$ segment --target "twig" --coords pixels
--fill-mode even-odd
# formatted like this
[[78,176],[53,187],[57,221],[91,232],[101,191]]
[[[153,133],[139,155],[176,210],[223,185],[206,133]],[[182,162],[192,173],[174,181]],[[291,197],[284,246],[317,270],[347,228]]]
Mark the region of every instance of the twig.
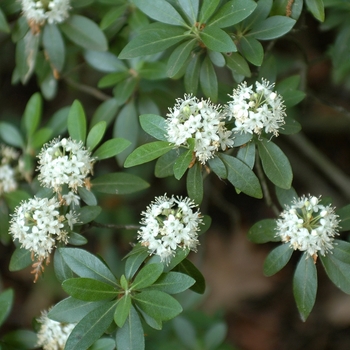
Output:
[[93,221],[89,223],[90,226],[104,228],[118,229],[136,230],[140,229],[141,226],[139,225],[124,225],[110,224],[106,224],[98,223]]

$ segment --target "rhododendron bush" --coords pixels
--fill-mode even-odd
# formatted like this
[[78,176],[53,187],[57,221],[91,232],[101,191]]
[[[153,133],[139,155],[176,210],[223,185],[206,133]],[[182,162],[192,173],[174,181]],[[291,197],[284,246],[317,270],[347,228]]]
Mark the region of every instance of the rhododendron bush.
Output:
[[[326,0],[30,0],[3,0],[0,4],[0,28],[2,95],[0,126],[0,237],[4,252],[8,252],[7,271],[0,286],[0,321],[4,329],[0,338],[0,349],[134,350],[151,349],[235,349],[228,339],[224,313],[207,316],[197,305],[211,296],[201,266],[210,235],[218,234],[211,227],[223,225],[213,203],[221,203],[221,210],[238,223],[229,208],[233,206],[249,218],[250,228],[244,230],[248,240],[268,250],[260,272],[268,278],[289,265],[295,313],[299,315],[301,324],[308,319],[317,303],[318,275],[325,276],[344,293],[350,294],[350,245],[346,233],[350,228],[349,179],[306,138],[303,125],[317,129],[321,118],[308,121],[304,107],[323,99],[310,93],[307,46],[301,38],[312,30],[332,31],[332,41],[324,56],[332,65],[328,84],[348,95],[349,82],[348,3]],[[20,272],[31,278],[30,290],[55,290],[54,296],[42,292],[43,307],[31,315],[33,325],[14,324],[18,283],[11,283],[10,275]],[[339,189],[334,200],[320,187],[301,185],[302,169],[293,159],[292,145],[298,149],[297,154],[307,157],[327,174],[333,188]],[[259,213],[247,210],[247,202],[251,208],[265,208]],[[330,102],[335,111],[350,114]]]

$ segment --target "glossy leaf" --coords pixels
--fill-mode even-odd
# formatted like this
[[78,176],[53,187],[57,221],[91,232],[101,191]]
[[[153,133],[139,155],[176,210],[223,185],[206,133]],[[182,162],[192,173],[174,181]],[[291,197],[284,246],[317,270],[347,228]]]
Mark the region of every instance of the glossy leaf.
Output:
[[205,46],[214,51],[221,52],[232,52],[237,51],[236,45],[234,43],[231,37],[224,31],[218,27],[214,26],[209,26],[204,28],[200,33],[200,37],[203,42]]
[[281,270],[288,262],[290,259],[293,252],[293,250],[288,243],[283,243],[277,247],[272,250],[265,259],[263,268],[265,277],[266,276],[271,276],[275,274]]
[[169,295],[163,292],[156,290],[146,290],[133,296],[133,298],[137,306],[143,310],[147,314],[158,321],[162,321],[169,320],[175,317],[182,312],[182,308],[179,302],[175,299]]
[[23,248],[17,247],[13,253],[10,260],[9,269],[12,272],[21,270],[31,265],[33,262],[31,258],[31,252],[28,250]]
[[87,138],[86,143],[86,147],[91,151],[99,144],[103,137],[106,129],[107,125],[105,121],[101,121],[92,127],[89,132]]
[[166,68],[166,64],[163,62],[144,62],[142,66],[138,71],[140,78],[150,80],[157,80],[166,79],[167,77]]
[[5,289],[7,290],[3,291],[2,292],[0,295],[0,325],[2,325],[11,311],[12,306],[14,297],[14,294],[12,289]]
[[[105,88],[114,86],[124,81],[129,77],[130,73],[127,71],[123,71],[121,72],[116,72],[108,74],[101,78],[98,83],[98,88],[102,89]],[[115,102],[116,101],[118,100],[114,98]],[[118,104],[119,105],[120,105],[119,101]]]
[[197,40],[193,39],[192,40],[186,41],[185,42],[180,44],[171,54],[168,60],[167,65],[167,75],[170,77],[174,77],[182,68],[188,59],[194,46]]
[[100,27],[103,31],[104,30],[110,27],[118,21],[122,22],[123,17],[123,13],[126,11],[127,7],[127,3],[126,3],[116,7],[110,7],[109,11],[106,12],[102,19],[100,23]]
[[199,22],[202,23],[206,23],[208,20],[212,15],[216,9],[220,1],[221,0],[204,0],[201,6],[199,17]]
[[204,339],[204,341],[208,349],[217,349],[217,348],[225,339],[227,335],[228,325],[224,322],[218,322],[213,325],[210,328],[206,333]]
[[251,72],[248,64],[244,58],[238,53],[233,52],[229,55],[226,56],[226,63],[227,65],[234,73],[242,75],[246,77],[250,77],[251,76]]
[[54,267],[55,275],[58,281],[61,283],[65,280],[71,278],[75,277],[74,276],[73,272],[65,262],[59,250],[57,248],[54,253]]
[[245,145],[239,148],[239,149],[237,153],[237,158],[244,162],[245,164],[249,166],[249,168],[253,169],[255,162],[256,154],[256,150],[255,143],[251,142],[250,142]]
[[153,284],[159,277],[163,271],[164,267],[165,266],[161,263],[155,263],[151,264],[148,264],[143,267],[137,274],[130,288],[131,289],[135,290],[139,290],[147,287]]
[[43,28],[43,32],[42,43],[46,54],[49,60],[52,65],[58,72],[62,71],[65,61],[65,45],[60,31],[55,24],[46,24]]
[[308,9],[316,19],[322,22],[324,21],[325,17],[324,5],[322,0],[306,0],[306,5]]
[[145,350],[145,345],[144,332],[140,318],[138,313],[132,305],[127,319],[122,328],[118,328],[116,335],[116,344],[118,349],[135,350]]
[[289,135],[298,133],[301,129],[301,124],[291,117],[290,116],[286,116],[284,119],[285,123],[279,130],[280,134],[284,134]]
[[96,218],[98,217],[98,216],[101,212],[102,208],[99,206],[85,206],[75,210],[78,216],[78,223],[79,225],[88,223],[92,221]]
[[209,57],[206,57],[203,61],[201,66],[200,73],[200,84],[203,91],[205,95],[211,99],[214,103],[217,99],[218,95],[218,83],[216,73],[214,69],[213,65]]
[[178,180],[180,180],[188,168],[193,158],[193,151],[194,150],[190,149],[181,154],[176,160],[173,167],[174,175],[174,177]]
[[[86,244],[88,242],[86,238],[83,236],[75,232],[71,232],[69,235],[68,243],[75,246],[78,246]],[[72,275],[71,277],[73,277]]]
[[178,2],[180,6],[188,18],[190,22],[191,23],[195,23],[197,19],[199,6],[199,0],[190,0],[192,1],[184,0],[178,0]]
[[175,267],[174,271],[178,272],[183,273],[191,277],[196,281],[195,284],[190,287],[191,290],[195,292],[200,294],[204,294],[206,287],[205,279],[204,278],[202,274],[197,268],[190,260],[186,259],[184,259]]
[[257,198],[262,198],[262,192],[260,184],[258,179],[252,170],[244,163],[240,160],[234,157],[223,154],[220,157],[224,163],[227,169],[227,179],[239,190],[250,196]]
[[155,176],[159,178],[163,178],[166,177],[171,176],[174,174],[173,167],[179,155],[179,150],[174,149],[169,152],[165,154],[158,158],[156,162],[155,169]]
[[58,303],[49,311],[48,316],[49,318],[62,323],[77,323],[83,318],[90,312],[95,309],[103,305],[105,301],[88,302],[76,299],[72,297],[67,297],[69,298],[64,299]]
[[180,293],[190,288],[196,282],[194,278],[191,277],[186,274],[178,272],[171,271],[163,274],[148,288],[152,289],[156,289],[169,294],[175,294]]
[[60,135],[66,133],[67,127],[67,121],[70,109],[71,108],[67,106],[62,108],[55,112],[47,123],[46,126],[52,130],[53,130],[53,135]]
[[53,130],[49,128],[42,128],[34,132],[34,133],[32,138],[30,142],[31,147],[32,147],[35,149],[39,149],[52,138],[53,132]]
[[131,145],[131,142],[125,139],[121,138],[112,138],[103,143],[93,154],[93,157],[98,159],[99,160],[105,159],[113,157],[122,152]]
[[40,93],[36,93],[31,96],[31,97],[28,102],[25,109],[22,121],[23,122],[23,126],[26,132],[28,138],[31,138],[38,127],[39,126],[42,114],[42,99]]
[[240,39],[239,43],[238,48],[243,57],[251,63],[255,65],[256,66],[261,66],[262,63],[264,58],[264,50],[262,44],[257,40],[254,37],[244,36]]
[[293,281],[293,292],[296,303],[302,320],[305,321],[309,315],[315,303],[317,288],[317,275],[316,266],[312,258],[309,255],[306,259],[308,253],[306,251],[301,257],[294,274]]
[[141,33],[134,38],[124,47],[119,56],[120,59],[124,59],[148,55],[156,53],[161,52],[186,38],[186,34],[184,34],[185,29],[184,28],[172,26],[167,24],[159,23],[153,23],[143,28]]
[[71,278],[66,280],[62,283],[62,287],[65,292],[74,298],[85,301],[93,301],[108,300],[113,298],[119,295],[114,286],[91,278]]
[[101,104],[99,106],[96,110],[92,117],[90,125],[92,127],[96,124],[101,121],[105,121],[108,126],[112,121],[116,115],[118,110],[119,106],[117,102],[114,98],[112,98],[105,101]]
[[124,294],[118,301],[115,311],[114,316],[114,320],[118,327],[122,328],[130,312],[131,306],[132,305],[131,300],[130,294]]
[[116,302],[106,302],[99,307],[93,310],[84,317],[75,327],[69,336],[65,345],[65,350],[87,350],[96,340],[100,338],[110,325],[113,320],[114,311],[116,306]]
[[257,6],[255,2],[251,0],[232,0],[234,1],[229,1],[221,7],[215,14],[208,22],[208,27],[213,25],[218,27],[223,28],[231,26],[240,22],[251,14]]
[[198,54],[193,56],[188,65],[185,74],[184,79],[185,89],[187,93],[193,93],[195,96],[197,92],[200,73],[201,62],[200,55],[199,56]]
[[82,249],[76,248],[59,248],[61,254],[63,258],[67,264],[77,275],[81,277],[90,278],[116,286],[116,279],[112,273],[106,265],[99,259],[95,256],[88,252]]
[[92,189],[102,193],[116,194],[120,195],[124,194],[128,194],[140,191],[149,187],[149,184],[141,178],[135,175],[127,173],[123,173],[110,173],[102,175],[96,178],[91,181]]
[[186,24],[181,16],[170,3],[164,0],[152,0],[152,2],[145,2],[142,0],[133,0],[133,2],[137,7],[151,18],[159,22],[170,24],[176,26],[180,26]]
[[251,241],[258,244],[270,242],[276,242],[280,241],[280,237],[275,235],[277,234],[276,229],[276,220],[272,219],[265,219],[259,221],[252,226],[248,232],[248,234],[247,238]]
[[125,275],[127,279],[131,279],[137,271],[141,265],[149,255],[148,249],[147,248],[142,246],[140,250],[136,253],[131,255],[126,259],[125,266]]
[[215,156],[215,157],[208,160],[208,164],[210,168],[218,177],[222,179],[226,179],[227,177],[227,171],[225,165],[221,159],[219,157]]
[[80,197],[87,205],[92,206],[97,206],[97,200],[94,194],[89,190],[84,187],[79,187],[78,190],[78,194]]
[[106,38],[104,34],[97,24],[88,18],[80,15],[72,14],[65,22],[60,25],[60,28],[65,35],[74,43],[83,48],[91,50],[104,51],[108,50],[108,43]]
[[144,114],[139,117],[141,128],[150,135],[157,139],[161,141],[167,141],[167,127],[166,120],[162,117],[157,115],[151,114]]
[[153,160],[170,151],[174,146],[168,142],[162,141],[157,141],[145,144],[135,149],[127,158],[124,164],[126,168],[135,166],[141,164],[146,163]]
[[203,198],[203,185],[202,166],[196,161],[194,165],[189,169],[186,180],[186,184],[187,192],[189,197],[194,200],[195,203],[199,205],[202,202]]
[[291,205],[293,200],[294,199],[298,198],[298,196],[294,188],[292,187],[288,189],[283,189],[279,187],[275,187],[275,189],[276,195],[280,205],[281,205],[284,210],[286,207]]
[[138,78],[137,78],[133,76],[129,76],[128,78],[121,82],[113,89],[113,93],[114,97],[119,105],[121,105],[128,101],[129,99],[132,95],[135,90],[138,83]]
[[276,15],[278,16],[273,16],[255,24],[251,29],[251,31],[246,35],[252,36],[259,40],[271,40],[282,36],[290,31],[294,25],[296,21],[290,17],[282,16]]
[[124,62],[117,57],[117,56],[110,52],[102,51],[86,50],[84,53],[84,57],[88,64],[98,71],[105,72],[126,72],[128,69]]
[[293,177],[292,169],[288,159],[279,147],[271,141],[266,139],[262,139],[257,143],[258,145],[259,155],[261,160],[263,169],[266,175],[273,184],[284,189],[290,189]]
[[341,232],[350,230],[350,204],[349,204],[345,206],[337,210],[336,209],[336,213],[339,217],[340,223],[339,231]]
[[69,134],[73,140],[85,142],[86,136],[86,132],[87,126],[85,114],[82,104],[77,100],[75,100],[72,105],[69,111],[67,122],[68,126],[68,130]]
[[21,148],[24,147],[24,141],[22,136],[17,128],[11,124],[6,122],[0,122],[0,136],[3,141],[7,144],[12,146]]
[[91,350],[115,350],[115,340],[111,338],[103,337],[94,342],[93,345],[88,349]]
[[234,133],[233,138],[234,136],[234,146],[236,147],[241,146],[246,144],[251,140],[252,140],[253,135],[249,133]]

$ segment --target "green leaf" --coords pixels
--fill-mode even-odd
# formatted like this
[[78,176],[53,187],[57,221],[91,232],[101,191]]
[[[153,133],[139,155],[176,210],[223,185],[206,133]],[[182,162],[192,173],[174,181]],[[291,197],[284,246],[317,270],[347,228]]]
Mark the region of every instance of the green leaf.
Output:
[[[100,23],[100,27],[103,31],[104,30],[108,28],[117,22],[123,20],[123,15],[128,7],[127,3],[124,4],[117,7],[110,7],[103,17]],[[112,6],[115,3],[111,3]]]
[[77,323],[89,313],[93,310],[98,308],[106,303],[103,301],[87,302],[70,297],[69,297],[57,303],[49,312],[48,315],[49,318],[62,323]]
[[167,74],[169,77],[173,77],[182,69],[184,65],[187,61],[195,44],[196,44],[196,39],[192,39],[180,44],[171,54],[168,60],[167,65]]
[[105,264],[99,259],[95,256],[88,252],[82,249],[76,248],[59,248],[61,254],[63,258],[67,264],[77,275],[81,277],[90,278],[103,282],[111,284],[113,286],[117,286],[116,278]]
[[255,163],[256,149],[255,144],[254,142],[250,142],[245,145],[239,148],[239,149],[237,153],[237,158],[244,162],[245,164],[249,166],[249,168],[253,169]]
[[[165,265],[164,270],[164,272],[168,272],[174,269],[174,267],[175,267],[187,257],[190,251],[187,247],[186,249],[177,249],[175,255],[176,256],[173,256],[168,265]],[[155,257],[154,255],[153,257]]]
[[[196,329],[193,323],[191,323],[195,321],[190,322],[190,320],[184,317],[180,316],[178,316],[171,322],[177,337],[185,347],[187,349],[196,349],[199,337],[196,331]],[[207,343],[205,339],[202,344],[205,344],[205,349],[213,350],[213,348],[207,347]],[[202,333],[200,337],[202,338]]]
[[198,162],[194,162],[196,163],[189,169],[186,180],[186,186],[187,192],[189,197],[194,200],[195,203],[199,205],[202,202],[203,198],[203,184],[202,167]]
[[150,80],[157,80],[166,79],[167,77],[166,68],[166,64],[163,62],[144,62],[142,66],[138,71],[140,78]]
[[4,193],[3,196],[6,202],[6,203],[11,211],[14,211],[17,206],[21,204],[19,203],[28,199],[32,197],[31,196],[28,192],[21,190],[16,190],[8,193]]
[[264,50],[262,45],[259,41],[252,37],[248,37],[244,36],[240,39],[238,46],[238,48],[243,57],[251,63],[255,65],[256,66],[261,66],[264,56]]
[[127,158],[124,164],[126,168],[149,162],[153,160],[170,151],[174,146],[173,144],[169,144],[169,142],[161,141],[157,141],[145,144],[135,149]]
[[24,140],[22,136],[17,128],[11,124],[6,122],[0,122],[0,136],[3,141],[7,144],[12,146],[21,148],[24,147]]
[[248,234],[247,238],[251,241],[258,244],[270,242],[278,242],[280,241],[280,237],[276,235],[276,220],[272,219],[265,219],[260,221],[259,221],[252,226],[248,232]]
[[159,22],[170,24],[176,26],[181,26],[186,24],[181,16],[175,9],[171,4],[164,0],[153,0],[150,2],[145,2],[142,0],[133,0],[133,3],[143,12],[148,16],[153,19]]
[[91,181],[92,188],[98,192],[105,193],[122,195],[123,194],[128,194],[140,191],[149,187],[148,183],[139,177],[135,175],[127,173],[109,173],[100,176],[96,178]]
[[222,179],[226,179],[227,177],[227,171],[225,165],[221,159],[219,157],[215,156],[215,157],[208,160],[208,164],[211,170],[218,176]]
[[180,180],[188,168],[193,158],[193,151],[194,150],[190,149],[181,154],[177,159],[174,164],[173,169],[174,173],[174,177],[178,180]]
[[156,290],[146,290],[133,296],[133,298],[137,306],[141,309],[147,314],[156,320],[161,321],[169,320],[175,317],[182,312],[182,308],[179,302],[175,299],[169,295],[163,292]]
[[339,231],[341,232],[350,230],[350,204],[349,204],[345,206],[337,210],[336,209],[336,213],[339,217],[340,223]]
[[262,139],[257,142],[258,146],[259,154],[265,174],[270,180],[275,185],[284,189],[290,189],[293,177],[292,169],[288,159],[279,147],[271,141],[264,139]]
[[230,1],[223,5],[209,21],[207,25],[210,26],[214,25],[218,27],[223,28],[231,26],[240,22],[247,17],[253,12],[257,5],[254,1],[250,0],[233,0],[235,1]]
[[140,246],[140,250],[133,254],[128,257],[125,263],[125,275],[127,279],[131,279],[137,271],[141,265],[149,255],[149,253],[147,247]]
[[[241,146],[246,144],[252,139],[253,135],[249,133],[234,133],[234,146],[237,147]],[[255,146],[255,143],[254,144]]]
[[110,52],[102,51],[86,50],[84,53],[84,58],[95,70],[103,72],[127,72],[128,69],[124,62],[120,60],[117,56]]
[[84,317],[75,327],[71,333],[68,338],[65,346],[65,350],[87,350],[96,340],[100,338],[110,325],[113,321],[113,317],[116,305],[115,301],[111,302],[106,302],[98,308],[93,310]]
[[12,272],[21,270],[31,265],[33,262],[31,258],[31,253],[30,251],[23,248],[17,247],[13,253],[10,260],[9,266],[9,270]]
[[147,287],[153,284],[159,277],[162,273],[165,266],[161,263],[151,263],[153,264],[148,264],[143,267],[138,273],[135,278],[130,288],[131,289],[135,290],[139,290]]
[[122,328],[126,320],[129,315],[132,303],[131,304],[131,299],[130,294],[124,294],[118,301],[114,315],[114,320],[118,327]]
[[54,255],[54,269],[57,280],[61,283],[65,280],[71,278],[75,277],[74,276],[73,272],[65,262],[59,250],[57,249],[56,248]]
[[29,139],[31,138],[38,127],[41,119],[42,111],[42,99],[40,93],[36,93],[31,96],[31,97],[28,102],[25,109],[22,121],[23,123],[24,128]]
[[198,235],[202,235],[204,233],[210,228],[212,221],[211,217],[207,215],[203,215],[202,220],[203,218],[202,224],[198,233]]
[[97,200],[93,193],[89,190],[84,187],[78,187],[78,194],[83,201],[89,206],[97,206]]
[[160,276],[155,283],[154,283],[148,288],[152,289],[156,289],[169,294],[177,294],[182,292],[190,288],[196,282],[195,279],[183,273],[171,271],[172,272],[165,273]]
[[[301,129],[301,127],[300,123],[296,121],[296,120],[289,116],[287,116],[284,118],[285,124],[279,129],[280,134],[284,134],[289,135],[298,133]],[[295,92],[298,93],[298,91]]]
[[202,23],[206,23],[208,20],[212,15],[216,9],[220,1],[221,0],[204,0],[201,7],[199,17],[199,22]]
[[167,141],[167,126],[166,119],[160,116],[152,114],[144,114],[139,117],[141,128],[150,135],[157,139],[161,141]]
[[308,9],[316,19],[320,21],[320,22],[324,22],[325,16],[323,0],[306,0],[306,5]]
[[234,186],[239,190],[250,196],[257,198],[262,198],[262,192],[260,184],[258,179],[251,169],[244,163],[240,160],[234,157],[223,154],[221,154],[220,157],[224,163],[227,169],[227,178],[231,183]]
[[226,62],[223,54],[222,53],[210,50],[208,50],[207,53],[211,61],[215,66],[220,67],[224,67],[226,64]]
[[97,218],[98,216],[101,212],[102,208],[99,206],[84,206],[86,207],[77,208],[79,209],[75,210],[78,215],[78,224],[85,224],[90,222]]
[[85,144],[87,126],[85,113],[82,104],[77,100],[75,100],[72,105],[69,111],[67,122],[69,135],[71,136],[71,138],[77,141],[81,141]]
[[104,337],[99,339],[95,342],[93,344],[89,349],[90,350],[115,350],[115,340],[111,338],[108,338]]
[[276,195],[280,205],[281,205],[284,210],[286,207],[291,205],[293,199],[298,198],[298,196],[294,188],[292,187],[288,189],[283,189],[279,187],[276,186],[275,189]]
[[2,10],[0,8],[0,31],[7,33],[10,33],[10,29],[5,16]]
[[105,142],[93,153],[93,157],[98,159],[99,160],[110,158],[115,156],[123,151],[131,145],[131,142],[125,139],[121,138],[112,138],[114,139],[110,139]]
[[316,297],[317,287],[317,273],[315,264],[312,258],[307,255],[309,253],[305,252],[301,257],[294,274],[293,281],[293,292],[294,296],[301,318],[305,322],[311,311],[314,305]]
[[238,53],[233,52],[232,54],[226,56],[226,63],[229,68],[236,74],[242,75],[246,77],[250,77],[251,76],[251,72],[248,64],[244,58]]
[[[341,290],[345,293],[350,294],[350,263],[342,261],[332,254],[328,254],[324,256],[320,255],[319,257],[330,280]],[[335,251],[336,247],[334,250]]]
[[197,92],[200,73],[201,62],[200,55],[198,54],[194,54],[187,67],[184,78],[184,83],[186,92],[189,93],[196,95]]
[[74,298],[85,301],[92,301],[109,300],[119,295],[114,286],[94,279],[88,278],[71,278],[64,281],[62,285],[63,290]]
[[278,16],[273,16],[255,24],[251,29],[247,36],[252,36],[256,39],[261,40],[271,40],[282,36],[290,31],[294,25],[296,21],[290,17],[282,16],[276,15]]
[[174,149],[169,152],[165,154],[158,158],[156,162],[155,169],[155,176],[159,178],[163,178],[166,177],[171,176],[174,174],[173,167],[179,155],[179,150]]
[[200,81],[201,87],[205,95],[210,98],[213,102],[216,102],[218,95],[218,82],[215,70],[211,61],[209,57],[207,55],[203,61],[201,66],[200,73]]
[[30,146],[35,149],[39,149],[52,138],[53,132],[53,130],[49,128],[42,128],[34,132],[34,133],[30,143]]
[[118,110],[119,106],[117,102],[114,98],[112,98],[105,101],[101,104],[99,106],[96,110],[92,117],[90,125],[90,127],[92,127],[101,121],[105,121],[107,123],[107,127],[110,124],[116,115]]
[[23,330],[19,329],[19,330],[12,331],[2,336],[1,341],[2,350],[10,350],[17,349],[15,350],[33,349],[37,347],[37,333],[27,330]]
[[145,350],[145,346],[144,333],[139,315],[133,306],[131,306],[129,314],[127,319],[122,328],[118,328],[116,335],[116,345],[118,349],[133,350]]
[[65,60],[65,45],[60,31],[55,24],[46,24],[43,29],[42,43],[45,50],[45,53],[52,66],[59,72],[61,72],[63,68]]
[[86,238],[78,233],[74,232],[72,232],[69,234],[69,238],[68,242],[69,244],[77,246],[86,244],[89,241]]
[[89,19],[80,15],[71,15],[68,20],[61,24],[60,28],[65,35],[74,43],[83,48],[91,50],[103,51],[107,51],[108,47],[108,43],[106,38],[102,30],[98,27],[96,23]]
[[0,294],[0,326],[2,325],[11,311],[12,306],[14,297],[14,294],[12,289],[7,289]]
[[191,23],[195,23],[197,19],[198,13],[199,4],[199,0],[190,0],[192,1],[184,0],[178,0],[178,2],[181,8],[188,18],[190,22]]
[[205,46],[214,51],[221,52],[232,52],[237,51],[236,45],[234,43],[232,39],[226,32],[219,28],[215,26],[206,26],[200,33],[200,37],[203,42]]
[[206,333],[204,339],[204,341],[207,347],[207,349],[217,349],[220,344],[223,343],[227,335],[227,324],[224,322],[218,322],[213,325]]
[[336,239],[333,243],[334,249],[333,247],[332,253],[335,258],[345,263],[350,264],[350,243],[346,241]]
[[183,273],[191,277],[196,281],[194,285],[190,287],[191,290],[195,292],[200,294],[204,294],[206,287],[205,279],[204,278],[202,274],[197,268],[190,260],[186,259],[184,259],[175,267],[174,271],[178,272]]
[[120,59],[124,59],[148,55],[156,53],[161,52],[181,41],[187,37],[185,33],[185,29],[180,27],[175,27],[167,24],[159,23],[152,23],[147,26],[142,28],[142,32],[134,38],[124,47],[119,56]]
[[86,143],[87,148],[91,151],[97,146],[102,139],[104,135],[107,125],[105,121],[101,121],[92,127],[88,134],[87,138]]
[[129,76],[128,78],[120,83],[113,89],[113,93],[114,97],[119,105],[121,105],[125,103],[131,96],[135,90],[138,83],[138,78],[133,76]]
[[70,109],[71,108],[67,106],[60,109],[52,115],[46,126],[52,130],[53,130],[54,134],[52,135],[60,135],[66,133],[67,127],[67,121]]
[[275,248],[269,253],[264,262],[263,271],[264,269],[264,275],[267,276],[271,276],[275,274],[281,270],[288,262],[290,259],[293,252],[293,250],[288,243],[284,243]]
[[[125,80],[129,77],[130,73],[127,71],[123,71],[121,72],[116,72],[106,75],[99,80],[98,84],[98,88],[105,88],[117,85],[119,83]],[[118,101],[118,105],[120,104]],[[117,101],[116,99],[113,100]]]

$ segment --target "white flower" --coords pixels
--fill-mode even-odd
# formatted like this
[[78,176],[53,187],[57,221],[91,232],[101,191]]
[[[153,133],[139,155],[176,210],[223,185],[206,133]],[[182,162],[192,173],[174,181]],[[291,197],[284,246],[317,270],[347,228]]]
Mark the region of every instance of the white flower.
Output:
[[46,311],[43,311],[40,318],[36,320],[41,324],[40,329],[37,335],[37,346],[43,348],[43,350],[64,350],[66,342],[70,334],[74,328],[76,324],[66,324],[55,321],[48,318]]
[[8,193],[13,191],[16,190],[17,186],[17,182],[15,179],[15,172],[13,168],[8,164],[4,164],[6,165],[0,165],[0,196],[4,193]]
[[188,139],[194,138],[194,151],[199,161],[203,164],[209,159],[214,157],[215,153],[221,147],[222,150],[233,146],[233,139],[230,137],[232,132],[226,129],[224,122],[222,122],[224,116],[220,109],[220,106],[215,106],[208,100],[199,100],[195,97],[191,95],[185,95],[183,99],[177,99],[176,104],[173,109],[169,109],[170,113],[167,114],[167,137],[168,141],[176,145],[177,147],[183,145],[188,147]]
[[[77,142],[71,139],[72,138],[60,140],[56,139],[50,143],[45,145],[38,156],[39,160],[38,170],[40,171],[38,178],[42,185],[45,187],[53,188],[54,192],[61,192],[62,186],[66,184],[73,192],[76,192],[78,187],[85,186],[86,177],[92,172],[94,160],[91,156],[90,152],[85,149],[82,142]],[[76,202],[71,195],[68,196],[68,200],[73,200],[74,204]]]
[[21,0],[23,14],[29,22],[33,22],[40,26],[41,25],[45,24],[46,20],[50,24],[61,23],[69,17],[69,13],[68,12],[70,8],[70,0]]
[[278,129],[285,123],[284,118],[286,116],[284,103],[281,96],[272,91],[274,84],[270,84],[267,80],[262,79],[262,82],[255,82],[256,88],[255,93],[252,86],[247,87],[247,82],[240,83],[237,88],[233,90],[233,94],[229,95],[233,99],[226,105],[226,115],[230,121],[233,117],[234,118],[236,126],[232,131],[244,133],[254,133],[260,135],[263,130],[267,133],[272,133],[276,136],[278,136]]
[[73,204],[73,206],[79,206],[80,202],[80,197],[72,192],[70,191],[69,190],[68,194],[62,195],[62,197],[65,202],[65,204],[69,206],[69,205]]
[[64,216],[59,213],[60,203],[54,198],[49,199],[45,198],[35,198],[24,201],[16,208],[11,220],[9,232],[12,234],[14,240],[18,239],[22,247],[30,251],[40,262],[48,257],[58,241],[68,244],[68,233],[65,229],[65,222],[72,228],[73,224],[77,222],[77,216],[71,211]]
[[300,198],[294,199],[291,206],[286,208],[280,215],[280,218],[277,220],[276,235],[280,237],[282,242],[289,243],[294,250],[305,251],[316,260],[319,252],[323,256],[333,249],[333,242],[334,236],[338,234],[339,221],[333,209],[330,205],[326,206],[320,204],[320,198],[313,196],[303,196]]
[[173,197],[170,198],[165,195],[157,198],[147,207],[146,211],[140,214],[144,216],[140,222],[142,226],[138,232],[138,239],[142,245],[147,246],[150,254],[160,255],[161,261],[168,263],[175,254],[177,248],[188,249],[195,251],[198,244],[198,236],[199,226],[202,222],[200,211],[193,211],[196,207],[195,203],[189,198],[182,199],[182,197]]

